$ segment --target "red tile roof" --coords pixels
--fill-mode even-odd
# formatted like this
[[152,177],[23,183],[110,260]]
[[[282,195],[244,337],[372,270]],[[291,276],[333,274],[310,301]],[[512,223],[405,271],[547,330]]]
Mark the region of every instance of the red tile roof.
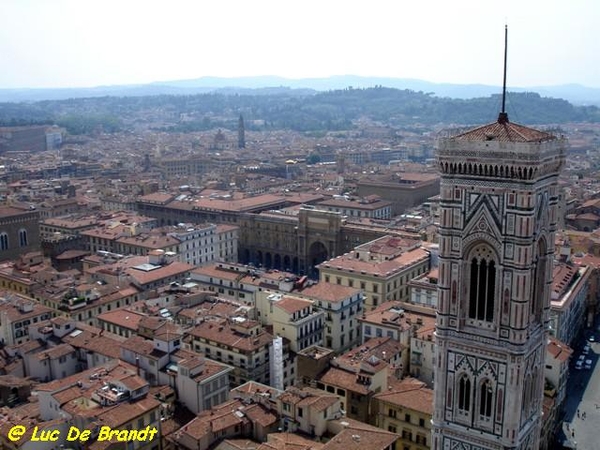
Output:
[[464,141],[490,141],[513,142],[535,142],[548,141],[556,139],[552,134],[530,128],[510,122],[504,123],[494,122],[452,137],[453,140]]
[[425,383],[410,378],[406,378],[399,383],[396,383],[391,391],[389,390],[375,395],[375,398],[381,401],[412,410],[430,415],[433,413],[433,390],[426,387]]

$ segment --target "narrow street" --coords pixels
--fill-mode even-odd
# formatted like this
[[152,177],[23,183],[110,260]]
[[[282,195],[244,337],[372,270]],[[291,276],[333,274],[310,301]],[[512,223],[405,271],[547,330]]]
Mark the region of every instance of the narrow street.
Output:
[[[596,342],[590,343],[591,351],[584,358],[592,361],[591,369],[575,369],[575,363],[581,354],[581,349],[584,345],[583,340],[573,355],[565,405],[566,413],[562,427],[565,434],[570,437],[572,448],[583,449],[591,449],[598,448],[598,428],[600,424],[600,371],[598,360],[600,349],[600,343]],[[597,339],[600,333],[596,331],[594,335]]]

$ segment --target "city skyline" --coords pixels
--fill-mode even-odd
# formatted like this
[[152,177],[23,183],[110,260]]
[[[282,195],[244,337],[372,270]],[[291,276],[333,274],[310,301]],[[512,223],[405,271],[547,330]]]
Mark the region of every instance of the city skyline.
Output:
[[501,5],[467,0],[452,3],[433,1],[422,4],[395,4],[384,1],[374,1],[281,3],[268,0],[249,3],[232,0],[207,4],[187,1],[165,2],[78,2],[63,0],[53,2],[8,0],[0,6],[0,54],[5,55],[4,71],[0,75],[0,88],[51,88],[135,84],[206,77],[236,77],[271,75],[294,79],[349,75],[419,79],[440,83],[501,85],[502,79],[503,30],[506,23],[509,28],[508,85],[516,87],[541,86],[573,83],[600,88],[600,66],[596,63],[594,44],[600,37],[594,22],[600,7],[590,0],[533,2],[504,1]]

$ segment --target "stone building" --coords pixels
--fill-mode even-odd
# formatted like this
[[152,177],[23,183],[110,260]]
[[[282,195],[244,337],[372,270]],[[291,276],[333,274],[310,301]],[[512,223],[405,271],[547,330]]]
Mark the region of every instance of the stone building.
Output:
[[0,261],[18,258],[22,254],[29,252],[40,250],[39,219],[39,213],[36,209],[24,210],[8,206],[4,206],[0,208]]
[[367,197],[372,195],[376,195],[385,200],[392,202],[392,215],[400,215],[408,209],[423,203],[429,198],[439,193],[440,179],[437,174],[425,173],[398,173],[390,175],[365,177],[357,182],[357,190],[356,194],[361,197]]

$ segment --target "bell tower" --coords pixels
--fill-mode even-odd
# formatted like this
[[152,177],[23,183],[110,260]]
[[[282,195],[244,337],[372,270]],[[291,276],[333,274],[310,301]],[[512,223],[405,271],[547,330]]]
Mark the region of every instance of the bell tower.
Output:
[[550,304],[550,294],[555,232],[557,227],[558,177],[565,160],[566,140],[561,137],[510,122],[504,108],[506,85],[506,51],[502,110],[496,122],[440,139],[438,143],[438,162],[441,175],[439,245],[439,296],[436,329],[437,357],[435,372],[435,402],[432,431],[433,449],[442,450],[518,449],[537,450],[540,436],[544,378],[544,362]]

